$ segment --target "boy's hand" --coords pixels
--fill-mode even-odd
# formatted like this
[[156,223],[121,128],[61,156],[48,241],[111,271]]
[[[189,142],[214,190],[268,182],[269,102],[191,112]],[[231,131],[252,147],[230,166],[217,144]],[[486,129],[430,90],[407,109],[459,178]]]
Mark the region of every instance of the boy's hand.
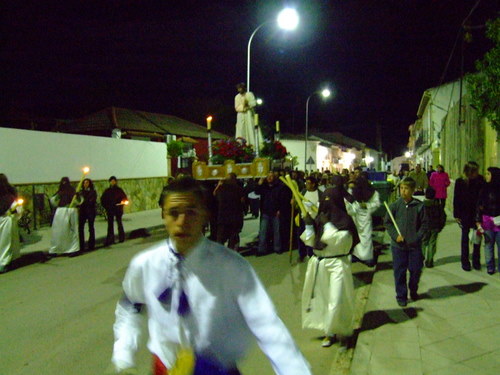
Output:
[[402,235],[398,235],[397,240],[396,238],[396,242],[400,243],[404,242],[404,237]]

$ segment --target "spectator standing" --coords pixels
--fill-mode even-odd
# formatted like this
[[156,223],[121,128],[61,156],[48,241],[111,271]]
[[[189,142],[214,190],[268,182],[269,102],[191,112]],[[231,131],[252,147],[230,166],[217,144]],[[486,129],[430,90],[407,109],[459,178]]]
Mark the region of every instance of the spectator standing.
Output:
[[236,250],[239,242],[239,234],[243,226],[244,213],[243,210],[245,195],[243,188],[238,183],[236,174],[230,173],[226,179],[220,181],[214,190],[213,194],[217,202],[217,242],[224,245],[227,240],[229,248]]
[[481,191],[478,198],[476,222],[477,227],[480,231],[484,231],[485,243],[485,260],[487,271],[490,275],[495,273],[495,259],[494,248],[496,243],[497,249],[497,259],[498,263],[497,268],[500,273],[500,168],[494,167],[489,167],[485,175],[486,185]]
[[[453,205],[453,215],[461,229],[461,263],[463,271],[471,271],[471,266],[469,256],[469,232],[476,229],[477,202],[480,192],[485,185],[485,180],[479,173],[479,167],[476,162],[470,161],[464,165],[463,173],[463,177],[458,178],[455,183]],[[476,270],[480,270],[480,249],[481,243],[479,237],[479,241],[474,241],[473,245],[472,260],[472,265]]]
[[[426,173],[429,180],[430,180],[431,175],[435,172],[437,171],[435,170],[434,169],[432,165],[431,166],[430,164],[429,169]],[[436,166],[439,167],[439,166],[440,165]]]
[[257,255],[264,255],[270,252],[268,245],[270,238],[269,234],[271,231],[274,252],[280,254],[282,251],[280,233],[280,207],[282,199],[283,186],[273,172],[269,172],[266,178],[261,178],[255,190],[256,194],[260,196],[261,210],[261,218],[259,230],[259,242]]
[[435,198],[442,206],[444,209],[447,196],[447,189],[450,183],[449,175],[445,171],[443,165],[437,165],[437,171],[434,171],[430,176],[429,185],[434,189],[435,193]]
[[123,190],[118,186],[118,182],[116,176],[111,176],[108,181],[110,185],[104,192],[101,197],[101,203],[106,211],[107,219],[107,235],[104,246],[109,246],[115,243],[114,227],[114,222],[116,218],[118,233],[119,242],[124,242],[125,238],[125,234],[122,221],[123,211],[123,207],[127,201],[127,196]]
[[240,375],[237,365],[247,352],[254,336],[257,340],[262,350],[270,360],[276,374],[299,375],[311,375],[309,366],[295,344],[290,334],[276,313],[274,306],[255,272],[244,258],[232,251],[203,237],[202,232],[209,215],[202,186],[191,177],[175,180],[162,191],[162,206],[164,222],[169,238],[140,253],[131,261],[123,282],[123,297],[116,306],[114,330],[115,340],[112,357],[113,369],[120,374],[132,372],[135,365],[134,356],[137,350],[144,316],[141,311],[147,308],[149,338],[148,347],[154,357],[154,375],[165,375],[171,373],[180,357],[195,359],[194,370],[184,373],[232,375]]
[[85,223],[88,223],[89,239],[87,245],[87,250],[91,251],[95,249],[95,229],[94,225],[96,214],[96,208],[97,194],[91,179],[87,178],[83,180],[82,189],[78,194],[82,201],[79,207],[79,225],[78,223],[79,234],[80,250],[81,252],[85,251],[85,236],[84,231]]
[[[416,184],[414,180],[409,177],[400,183],[400,191],[401,197],[390,205],[389,208],[395,223],[391,220],[391,215],[387,213],[384,220],[384,224],[391,239],[391,249],[393,260],[393,266],[396,294],[396,298],[398,305],[403,307],[407,305],[408,293],[409,288],[411,300],[415,301],[419,298],[418,291],[418,286],[423,266],[422,241],[428,229],[428,224],[424,209],[423,203],[413,198]],[[407,270],[410,275],[408,286],[407,283]],[[399,228],[400,235],[397,228]]]
[[423,202],[426,216],[428,220],[428,231],[424,236],[422,244],[423,252],[425,260],[425,266],[431,269],[434,265],[434,257],[436,252],[436,248],[438,235],[444,227],[446,222],[446,215],[444,209],[444,207],[439,200],[435,198],[436,193],[433,187],[429,186],[426,190],[425,195],[425,199]]
[[428,178],[426,172],[422,170],[421,164],[416,164],[415,169],[408,174],[408,177],[412,178],[415,182],[416,186],[415,188],[414,195],[419,196],[423,196],[428,185]]

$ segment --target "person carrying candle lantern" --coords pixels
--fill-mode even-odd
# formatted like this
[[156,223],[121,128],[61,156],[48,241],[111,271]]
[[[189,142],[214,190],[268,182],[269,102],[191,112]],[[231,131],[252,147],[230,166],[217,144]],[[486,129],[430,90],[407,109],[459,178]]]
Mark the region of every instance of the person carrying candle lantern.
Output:
[[254,336],[262,350],[269,359],[276,375],[311,375],[310,368],[287,329],[277,314],[272,302],[252,267],[242,256],[218,243],[208,240],[202,233],[210,215],[206,201],[208,195],[199,182],[189,176],[176,180],[164,188],[161,197],[161,204],[164,222],[169,238],[136,255],[131,262],[122,283],[124,294],[115,309],[114,342],[111,367],[108,372],[119,374],[132,374],[136,370],[134,357],[138,347],[143,319],[146,315],[140,312],[146,308],[149,334],[148,348],[153,356],[153,375],[181,374],[206,375],[240,375],[237,364],[245,356]]
[[238,93],[235,97],[235,110],[237,114],[236,130],[235,137],[236,139],[240,137],[245,139],[249,145],[253,145],[255,150],[260,146],[256,143],[263,143],[263,138],[260,128],[258,128],[258,141],[256,138],[254,127],[259,124],[255,122],[256,115],[254,109],[256,105],[255,95],[251,92],[247,91],[245,83],[240,83],[236,85]]
[[17,203],[17,190],[7,181],[9,180],[3,172],[0,176],[0,273],[4,273],[8,271],[12,261],[19,257],[20,253],[20,246],[17,222],[20,216],[21,210],[21,205]]
[[88,251],[94,250],[95,246],[95,232],[94,223],[96,215],[96,205],[97,195],[92,180],[88,178],[83,180],[82,190],[78,194],[81,198],[83,200],[79,207],[79,227],[78,225],[79,232],[80,250],[81,252],[85,251],[85,239],[84,228],[86,221],[88,224],[89,237],[88,244]]
[[109,179],[110,186],[106,189],[101,197],[101,203],[106,211],[107,219],[107,235],[104,246],[109,246],[115,243],[114,229],[114,221],[116,217],[117,227],[118,225],[118,234],[119,242],[124,242],[125,238],[125,234],[122,221],[123,211],[123,206],[128,203],[127,196],[123,190],[118,185],[116,176],[111,176]]

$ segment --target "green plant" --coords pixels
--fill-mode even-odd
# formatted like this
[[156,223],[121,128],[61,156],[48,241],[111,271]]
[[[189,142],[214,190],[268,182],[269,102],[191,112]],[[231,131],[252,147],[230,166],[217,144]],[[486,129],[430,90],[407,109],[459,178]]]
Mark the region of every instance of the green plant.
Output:
[[185,145],[182,141],[172,140],[171,141],[167,143],[167,153],[169,157],[174,158],[181,156],[183,152]]
[[480,117],[484,117],[491,121],[492,126],[497,132],[497,137],[500,138],[500,16],[493,20],[486,22],[486,36],[493,41],[494,45],[489,51],[485,53],[483,59],[476,61],[476,65],[477,73],[467,75],[466,78],[471,97],[471,105],[476,108]]

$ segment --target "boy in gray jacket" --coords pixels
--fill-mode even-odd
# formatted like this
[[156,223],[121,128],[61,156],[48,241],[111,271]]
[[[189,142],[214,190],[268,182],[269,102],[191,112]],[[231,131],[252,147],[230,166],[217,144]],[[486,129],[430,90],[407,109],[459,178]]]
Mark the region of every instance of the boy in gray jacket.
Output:
[[[423,266],[422,241],[428,229],[428,223],[423,204],[420,200],[413,199],[413,195],[416,185],[414,179],[407,178],[400,183],[400,191],[401,197],[396,201],[391,204],[389,208],[396,222],[397,226],[396,228],[388,212],[384,220],[385,227],[391,239],[391,250],[393,258],[393,266],[395,282],[396,298],[398,305],[403,307],[407,305],[408,291],[408,287],[410,290],[410,296],[413,301],[418,300],[418,285]],[[406,280],[407,269],[410,274],[408,286]]]

